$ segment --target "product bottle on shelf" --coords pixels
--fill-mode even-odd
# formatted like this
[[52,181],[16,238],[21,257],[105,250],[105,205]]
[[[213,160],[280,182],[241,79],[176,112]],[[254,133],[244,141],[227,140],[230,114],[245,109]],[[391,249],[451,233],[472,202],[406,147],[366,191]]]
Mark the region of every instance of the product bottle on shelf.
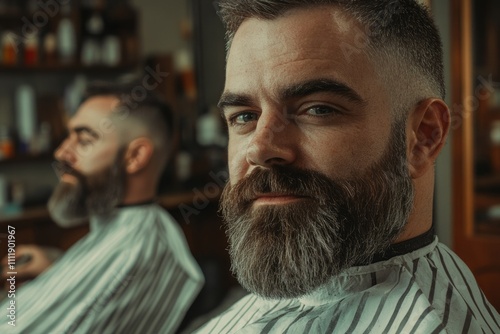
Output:
[[69,2],[61,6],[61,13],[62,17],[58,25],[57,30],[57,45],[59,57],[60,62],[64,64],[70,64],[75,62],[75,58],[77,49],[77,45],[76,34],[74,23],[71,18],[71,7]]
[[12,66],[17,65],[17,47],[14,40],[13,33],[10,31],[5,31],[2,35],[2,64],[5,65]]
[[6,126],[1,125],[3,126],[0,126],[0,160],[12,158],[14,155],[14,144],[9,132],[9,128]]
[[87,85],[87,78],[81,74],[76,76],[71,84],[66,87],[64,95],[64,107],[68,116],[71,117],[76,111],[83,98]]
[[81,54],[81,63],[87,66],[98,65],[102,63],[103,59],[102,43],[105,30],[105,19],[103,13],[103,4],[99,2],[94,1],[91,3],[87,3],[87,7],[85,13],[83,21],[83,40]]
[[28,66],[32,66],[38,64],[39,60],[39,36],[37,35],[31,35],[26,38],[26,39],[24,43],[24,57],[23,61],[24,65]]
[[20,153],[31,153],[31,149],[33,145],[33,140],[35,139],[36,127],[36,118],[35,91],[30,85],[22,85],[16,89],[16,100],[17,122],[17,128],[19,139],[19,145],[18,149]]
[[55,34],[51,32],[49,32],[44,36],[43,43],[43,59],[44,63],[50,66],[52,66],[56,64],[58,60],[57,53],[57,39]]
[[491,147],[491,163],[493,170],[494,173],[500,175],[500,120],[496,120],[492,122],[491,127],[490,133]]
[[32,152],[36,154],[40,154],[49,152],[51,147],[51,127],[49,123],[47,122],[42,122],[39,127],[38,133],[37,133],[34,147],[32,148]]
[[113,35],[107,35],[104,39],[102,45],[102,64],[109,66],[116,66],[120,64],[121,60],[121,47],[119,38]]
[[178,50],[175,54],[175,67],[176,71],[180,76],[182,88],[185,96],[190,99],[195,99],[197,95],[196,81],[195,77],[194,68],[194,62],[192,58],[192,54],[188,49],[183,48]]

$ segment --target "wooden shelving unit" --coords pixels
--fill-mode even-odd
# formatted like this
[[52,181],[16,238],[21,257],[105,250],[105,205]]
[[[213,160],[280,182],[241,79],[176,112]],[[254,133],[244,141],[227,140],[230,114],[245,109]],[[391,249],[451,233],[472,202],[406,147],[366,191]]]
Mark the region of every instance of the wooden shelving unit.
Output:
[[[496,12],[487,6],[497,5],[493,0],[481,2],[482,12],[479,18],[472,15],[478,13],[477,2],[469,0],[451,1],[452,33],[451,40],[452,52],[452,106],[463,106],[463,122],[453,130],[452,142],[453,146],[453,230],[454,238],[452,247],[470,268],[484,293],[494,307],[500,310],[500,291],[497,287],[500,280],[500,261],[498,255],[500,248],[500,221],[490,211],[500,205],[500,176],[494,167],[492,145],[490,137],[491,123],[499,115],[492,97],[479,79],[481,73],[499,74],[498,67],[498,54],[489,42],[492,24],[498,15],[498,5]],[[477,99],[474,106],[467,102],[472,98]],[[492,76],[493,81],[498,81],[498,77]],[[484,29],[489,24],[490,29]]]
[[45,64],[31,65],[0,65],[0,73],[5,74],[14,74],[18,75],[42,73],[43,74],[52,73],[59,74],[63,72],[80,73],[80,72],[89,74],[110,73],[110,74],[137,69],[138,63],[130,63],[128,64],[121,64],[118,66],[108,66],[102,65],[90,66],[86,66],[79,64],[72,64],[64,65],[60,64],[52,65]]
[[44,154],[34,155],[17,155],[11,158],[1,159],[0,160],[0,166],[6,166],[11,165],[28,163],[37,162],[49,162],[53,159],[53,155],[49,153],[42,153]]

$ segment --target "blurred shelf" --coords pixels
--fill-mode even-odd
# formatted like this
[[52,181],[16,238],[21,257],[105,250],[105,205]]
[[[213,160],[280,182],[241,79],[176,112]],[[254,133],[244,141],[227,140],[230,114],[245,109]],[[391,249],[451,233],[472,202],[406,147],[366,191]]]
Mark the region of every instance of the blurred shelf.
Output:
[[52,65],[42,64],[29,66],[27,65],[0,65],[0,73],[5,74],[31,74],[42,73],[46,74],[51,72],[60,74],[64,72],[73,73],[83,72],[88,73],[97,73],[102,74],[108,73],[112,74],[117,72],[121,72],[133,70],[137,68],[139,64],[137,63],[131,63],[129,64],[123,64],[116,66],[107,66],[103,65],[91,66],[85,66],[80,64],[68,65]]
[[500,174],[496,174],[484,175],[480,176],[476,176],[475,180],[476,184],[476,187],[485,187],[493,185],[500,185]]
[[42,153],[44,154],[34,155],[16,155],[15,157],[11,158],[4,159],[0,159],[0,167],[22,163],[37,162],[49,162],[54,159],[52,154],[48,153]]
[[[14,225],[18,225],[35,224],[40,221],[50,221],[50,215],[45,205],[40,207],[32,207],[23,209],[21,212],[8,214],[0,214],[0,226],[4,226],[9,224]],[[191,191],[182,191],[182,192],[160,195],[157,201],[159,205],[163,207],[167,210],[177,210],[182,203],[190,206],[197,206],[194,204],[199,202],[199,195]],[[206,199],[211,203],[215,203],[219,200],[219,196],[206,196]],[[221,188],[219,192],[223,192]]]
[[496,206],[500,205],[500,194],[493,194],[477,193],[474,195],[474,199],[475,209],[478,210],[486,210],[494,206]]
[[[476,193],[474,203],[475,212],[474,227],[476,233],[486,235],[500,235],[500,219],[498,216],[498,209],[500,206],[500,194],[492,194]],[[492,213],[491,209],[492,210],[496,213]]]
[[491,175],[476,176],[474,180],[475,184],[475,189],[477,193],[485,193],[496,192],[500,197],[500,174],[489,174]]
[[479,234],[489,235],[494,236],[494,235],[499,236],[500,236],[500,220],[480,220],[475,223],[475,232]]
[[489,112],[490,112],[492,117],[499,118],[500,118],[500,106],[496,105],[494,106],[489,106]]
[[18,213],[0,214],[0,225],[14,224],[18,224],[35,223],[39,221],[46,220],[51,220],[47,209],[44,205],[44,207],[33,207],[25,209]]

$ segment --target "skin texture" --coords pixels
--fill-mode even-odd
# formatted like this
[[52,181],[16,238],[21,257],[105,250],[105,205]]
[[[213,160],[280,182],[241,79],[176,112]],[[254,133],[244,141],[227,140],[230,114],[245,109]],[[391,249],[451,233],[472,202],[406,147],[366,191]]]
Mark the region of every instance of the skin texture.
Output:
[[[380,158],[388,144],[392,120],[391,109],[393,95],[384,82],[376,73],[374,64],[364,52],[351,54],[347,60],[340,47],[344,43],[351,43],[360,27],[342,24],[333,24],[335,17],[349,17],[334,7],[317,7],[290,11],[282,17],[272,20],[246,19],[236,33],[228,56],[225,89],[220,103],[229,126],[229,145],[228,150],[230,181],[232,186],[255,170],[279,164],[317,171],[333,179],[348,178],[364,171]],[[432,220],[432,197],[434,182],[433,164],[447,137],[449,110],[442,100],[430,96],[411,109],[406,123],[408,167],[415,187],[413,210],[406,227],[395,242],[403,241],[425,232],[430,228]],[[284,94],[291,91],[301,91],[298,87],[314,80],[327,80],[347,86],[351,94],[345,94],[346,89],[313,89],[301,94]],[[278,194],[265,194],[255,200],[253,205],[285,205],[302,199]]]

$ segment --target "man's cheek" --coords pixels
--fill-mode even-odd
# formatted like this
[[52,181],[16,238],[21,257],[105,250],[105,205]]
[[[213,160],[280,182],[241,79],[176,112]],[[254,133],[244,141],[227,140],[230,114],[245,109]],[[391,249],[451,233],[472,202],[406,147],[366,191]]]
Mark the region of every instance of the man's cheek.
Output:
[[113,162],[114,153],[106,153],[97,155],[85,162],[82,166],[82,174],[86,175],[86,176],[94,174],[102,171],[111,166]]
[[231,160],[229,160],[229,180],[231,184],[235,184],[237,182],[241,180],[251,172],[250,167],[246,160],[243,156],[239,156],[241,157],[234,158]]

